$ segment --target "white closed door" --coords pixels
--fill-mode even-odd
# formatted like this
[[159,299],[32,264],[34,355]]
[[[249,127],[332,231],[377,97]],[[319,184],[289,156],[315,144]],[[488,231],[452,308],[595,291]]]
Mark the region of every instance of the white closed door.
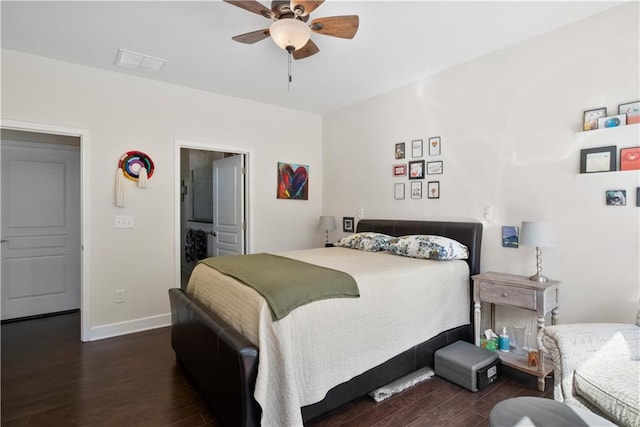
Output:
[[213,182],[213,245],[212,256],[218,256],[244,254],[244,176],[243,172],[244,162],[244,155],[237,155],[213,161],[213,172],[212,176]]
[[81,261],[80,206],[80,151],[78,146],[37,143],[12,142],[3,140],[1,156],[2,240],[2,279],[1,316],[3,320],[70,310],[80,308]]

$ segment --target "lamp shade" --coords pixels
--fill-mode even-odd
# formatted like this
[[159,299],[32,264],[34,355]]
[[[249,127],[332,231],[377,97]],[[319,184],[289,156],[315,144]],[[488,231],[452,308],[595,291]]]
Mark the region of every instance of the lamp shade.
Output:
[[335,216],[320,216],[319,227],[322,230],[328,231],[331,230],[335,230],[336,228]]
[[311,30],[308,24],[293,18],[284,18],[273,22],[270,27],[269,32],[274,42],[281,48],[290,51],[292,46],[294,51],[301,48],[309,41]]
[[554,247],[556,244],[554,232],[552,223],[547,221],[523,221],[521,225],[520,236],[520,244],[524,246],[539,247]]

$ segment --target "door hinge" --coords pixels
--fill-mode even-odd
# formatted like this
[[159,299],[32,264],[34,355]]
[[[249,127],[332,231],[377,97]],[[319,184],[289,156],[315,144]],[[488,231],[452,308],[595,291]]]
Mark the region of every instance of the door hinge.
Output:
[[244,222],[242,222],[241,227],[242,230],[245,231],[246,231],[246,223]]
[[246,175],[246,167],[242,167],[241,169],[241,173],[242,175]]

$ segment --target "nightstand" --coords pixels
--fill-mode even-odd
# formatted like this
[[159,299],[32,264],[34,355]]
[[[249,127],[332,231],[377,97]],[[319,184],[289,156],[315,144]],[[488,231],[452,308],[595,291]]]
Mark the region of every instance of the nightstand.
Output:
[[[545,327],[545,314],[552,312],[551,320],[552,324],[556,324],[558,319],[558,292],[561,281],[551,280],[541,283],[532,281],[524,276],[493,272],[487,272],[472,276],[473,281],[475,337],[475,344],[480,345],[481,302],[491,303],[491,327],[495,332],[495,305],[499,304],[522,308],[537,312],[537,334]],[[552,364],[547,358],[546,362],[543,355],[539,352],[539,363],[537,367],[529,367],[527,361],[527,355],[520,355],[509,352],[498,352],[503,364],[538,377],[538,390],[544,391],[545,383],[545,378],[553,369]]]

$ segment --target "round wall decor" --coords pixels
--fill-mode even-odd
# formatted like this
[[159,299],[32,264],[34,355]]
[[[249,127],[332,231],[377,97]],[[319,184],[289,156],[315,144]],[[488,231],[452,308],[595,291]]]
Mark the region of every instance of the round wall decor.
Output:
[[145,168],[147,173],[147,177],[151,178],[154,172],[154,164],[151,158],[146,154],[140,151],[129,151],[123,155],[120,159],[118,167],[122,169],[125,177],[133,181],[137,181],[139,177],[141,168]]

